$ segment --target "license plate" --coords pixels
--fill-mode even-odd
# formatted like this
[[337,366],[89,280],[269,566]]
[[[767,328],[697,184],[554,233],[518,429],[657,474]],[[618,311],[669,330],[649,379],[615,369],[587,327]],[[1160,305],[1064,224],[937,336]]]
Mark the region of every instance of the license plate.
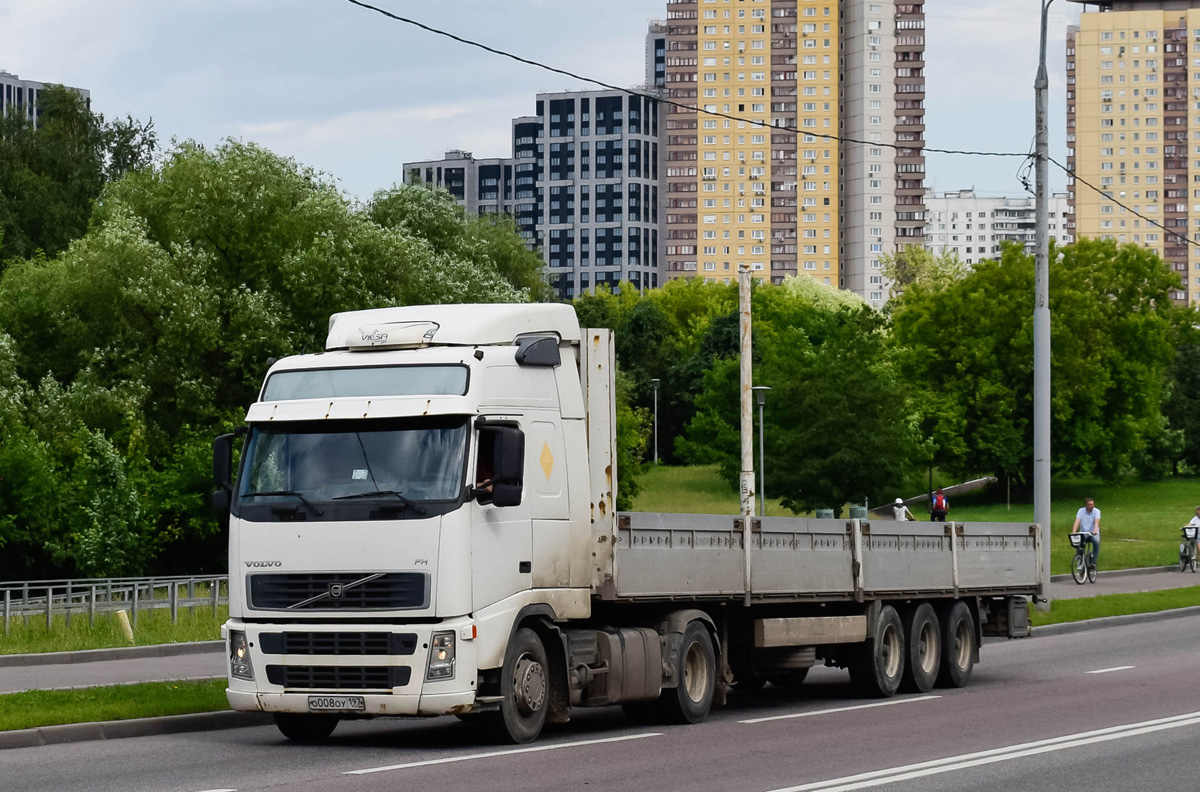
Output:
[[361,696],[308,696],[308,710],[314,712],[326,712],[365,711],[365,698]]

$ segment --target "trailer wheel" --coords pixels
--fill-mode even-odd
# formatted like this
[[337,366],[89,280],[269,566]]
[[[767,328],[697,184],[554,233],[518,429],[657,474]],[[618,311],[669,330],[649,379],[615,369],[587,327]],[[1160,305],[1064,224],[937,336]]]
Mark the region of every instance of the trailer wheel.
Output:
[[705,625],[699,621],[691,621],[684,630],[676,662],[675,677],[679,682],[678,687],[664,690],[660,700],[666,720],[678,723],[697,723],[706,719],[712,706],[717,680],[717,669],[714,649],[711,637]]
[[905,664],[905,640],[903,626],[896,610],[890,605],[884,605],[880,610],[875,626],[874,636],[860,645],[849,668],[852,682],[861,695],[872,698],[887,698],[895,694],[902,680]]
[[535,631],[523,626],[516,631],[505,653],[505,659],[501,672],[501,693],[500,712],[488,714],[494,736],[501,742],[517,744],[530,743],[539,736],[546,719],[550,694],[550,677],[548,659],[543,643]]
[[975,626],[970,610],[965,603],[960,600],[955,602],[946,613],[942,623],[942,661],[937,683],[941,687],[964,687],[969,681],[973,668],[976,648],[975,641]]
[[335,715],[309,714],[275,713],[274,718],[278,730],[288,739],[295,742],[308,743],[320,742],[330,736],[337,726],[340,719]]
[[926,693],[933,688],[939,674],[942,657],[941,628],[933,607],[928,603],[922,603],[907,612],[905,620],[905,636],[907,643],[906,665],[901,686],[903,691]]

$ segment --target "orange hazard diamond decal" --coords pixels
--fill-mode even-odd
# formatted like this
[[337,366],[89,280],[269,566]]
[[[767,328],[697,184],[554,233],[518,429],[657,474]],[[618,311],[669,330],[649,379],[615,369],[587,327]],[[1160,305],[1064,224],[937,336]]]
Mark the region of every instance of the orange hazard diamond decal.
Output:
[[554,465],[554,458],[548,443],[544,443],[542,451],[539,458],[540,463],[547,479],[551,477]]

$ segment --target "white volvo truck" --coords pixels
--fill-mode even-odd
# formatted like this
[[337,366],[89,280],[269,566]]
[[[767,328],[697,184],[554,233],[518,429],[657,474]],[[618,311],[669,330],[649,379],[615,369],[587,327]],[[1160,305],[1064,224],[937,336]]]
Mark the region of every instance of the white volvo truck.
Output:
[[[1025,597],[1041,593],[1038,532],[1029,524],[888,522],[614,512],[616,478],[613,344],[609,330],[581,330],[569,305],[422,305],[333,315],[324,353],[285,358],[272,365],[243,430],[214,442],[215,505],[229,524],[230,617],[224,631],[229,653],[228,701],[235,710],[272,712],[286,737],[310,741],[328,736],[341,719],[404,715],[479,717],[507,741],[532,742],[546,723],[566,721],[572,708],[622,704],[632,717],[698,723],[733,687],[796,686],[816,662],[847,669],[859,692],[874,697],[967,684],[984,635],[1022,636],[1028,631]],[[236,481],[232,475],[233,441],[245,434]]]

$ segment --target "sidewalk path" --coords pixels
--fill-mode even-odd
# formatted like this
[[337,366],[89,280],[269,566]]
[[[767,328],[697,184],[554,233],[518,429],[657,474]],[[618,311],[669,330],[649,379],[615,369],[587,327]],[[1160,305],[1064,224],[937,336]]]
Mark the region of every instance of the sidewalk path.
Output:
[[212,652],[179,656],[108,660],[75,664],[20,666],[0,668],[0,694],[35,689],[53,689],[112,685],[144,682],[212,678],[224,678],[226,671],[226,661],[223,650],[219,648]]
[[1076,584],[1070,576],[1052,576],[1049,593],[1051,600],[1072,599],[1113,594],[1126,594],[1200,586],[1200,573],[1181,572],[1176,567],[1167,569],[1161,568],[1133,571],[1120,570],[1111,572],[1100,572],[1096,583]]

